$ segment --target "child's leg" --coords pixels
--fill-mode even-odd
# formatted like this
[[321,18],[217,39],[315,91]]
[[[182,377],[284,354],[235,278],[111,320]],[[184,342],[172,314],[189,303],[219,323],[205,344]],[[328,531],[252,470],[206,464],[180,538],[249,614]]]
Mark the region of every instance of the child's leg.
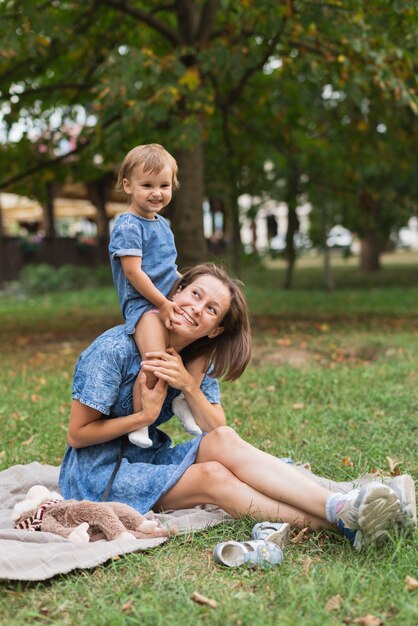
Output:
[[[157,310],[143,314],[135,328],[134,339],[143,360],[147,352],[156,351],[165,351],[168,343],[168,332],[158,314]],[[159,379],[150,371],[146,371],[147,387],[152,389]]]
[[[200,427],[196,423],[195,419],[183,394],[181,394],[175,398],[173,402],[173,410],[179,419],[185,431],[194,436],[202,434]],[[186,368],[196,382],[200,385],[204,376],[204,369],[206,365],[206,359],[203,357],[199,357],[186,364]]]
[[[137,325],[135,330],[134,339],[143,360],[147,352],[165,350],[167,346],[168,336],[168,332],[156,313],[150,312],[143,315]],[[129,441],[138,447],[147,448],[153,444],[149,436],[148,427],[144,427],[128,434]],[[135,412],[142,410],[142,401],[140,393],[140,386],[137,379],[133,386],[133,408]],[[152,389],[159,379],[151,372],[145,372],[147,379],[147,386]]]

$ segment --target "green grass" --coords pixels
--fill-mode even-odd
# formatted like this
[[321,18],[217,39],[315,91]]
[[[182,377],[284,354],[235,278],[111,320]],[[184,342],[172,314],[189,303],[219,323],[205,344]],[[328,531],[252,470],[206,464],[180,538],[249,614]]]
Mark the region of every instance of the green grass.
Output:
[[[404,267],[400,267],[398,280],[388,280],[388,288],[348,284],[333,294],[312,290],[311,283],[320,282],[320,269],[300,270],[301,286],[294,292],[283,292],[275,288],[281,270],[247,269],[248,294],[255,322],[253,363],[238,382],[223,385],[223,400],[230,423],[246,439],[270,453],[311,462],[314,471],[343,480],[377,468],[389,474],[387,456],[400,463],[400,468],[418,478],[416,447],[418,431],[418,285],[403,283]],[[418,540],[395,537],[384,547],[357,554],[340,535],[326,532],[308,533],[305,541],[289,546],[282,566],[269,570],[225,569],[215,564],[211,556],[215,543],[229,539],[247,540],[253,521],[244,519],[195,534],[175,537],[158,549],[126,556],[90,570],[73,572],[42,583],[3,582],[0,594],[0,623],[9,626],[27,624],[162,625],[301,626],[353,624],[355,620],[371,613],[388,626],[414,626],[418,622],[417,593],[405,590],[405,576],[418,577]],[[35,460],[58,465],[63,454],[70,401],[72,371],[78,353],[97,333],[121,320],[113,289],[101,289],[17,299],[10,296],[0,298],[0,339],[3,354],[0,364],[0,469]],[[196,591],[219,602],[216,609],[198,605],[190,597]],[[166,429],[177,443],[186,437],[174,419]],[[325,610],[327,601],[338,594],[341,606],[335,611]]]

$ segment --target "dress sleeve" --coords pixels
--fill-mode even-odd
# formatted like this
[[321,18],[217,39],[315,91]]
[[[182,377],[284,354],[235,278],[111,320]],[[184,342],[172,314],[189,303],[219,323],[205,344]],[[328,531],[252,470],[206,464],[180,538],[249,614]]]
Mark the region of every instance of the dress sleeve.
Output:
[[105,415],[109,415],[111,408],[118,398],[124,374],[120,355],[111,341],[107,341],[100,344],[93,344],[82,353],[77,362],[75,369],[72,393],[72,398],[83,404],[99,411]]
[[128,216],[121,216],[117,221],[110,236],[109,251],[112,258],[117,258],[123,256],[142,256],[143,239],[141,225],[137,220],[132,219]]
[[210,376],[210,368],[208,373],[206,373],[201,384],[201,389],[204,394],[209,402],[218,404],[221,403],[220,387],[217,379]]

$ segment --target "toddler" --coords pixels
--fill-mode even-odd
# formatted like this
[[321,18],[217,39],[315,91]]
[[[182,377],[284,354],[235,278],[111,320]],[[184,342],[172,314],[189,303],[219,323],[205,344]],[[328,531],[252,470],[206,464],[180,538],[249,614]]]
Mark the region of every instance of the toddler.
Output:
[[[124,190],[130,199],[128,211],[118,217],[111,234],[109,248],[112,272],[128,334],[133,334],[142,359],[149,352],[166,350],[168,342],[168,331],[173,330],[175,323],[175,314],[182,314],[182,310],[168,298],[174,283],[180,276],[177,270],[176,260],[177,256],[173,234],[167,220],[159,214],[171,201],[173,191],[179,187],[177,176],[177,162],[159,143],[134,147],[126,156],[119,171],[117,189]],[[201,433],[184,399],[180,397],[177,401],[176,412],[188,432],[195,435]],[[141,447],[150,447],[152,443],[146,427],[129,433],[129,441]],[[188,372],[197,379],[203,379],[203,360],[197,359],[188,366]],[[158,380],[152,372],[146,372],[148,388],[152,388]],[[134,407],[137,406],[136,396],[138,385],[134,385]]]

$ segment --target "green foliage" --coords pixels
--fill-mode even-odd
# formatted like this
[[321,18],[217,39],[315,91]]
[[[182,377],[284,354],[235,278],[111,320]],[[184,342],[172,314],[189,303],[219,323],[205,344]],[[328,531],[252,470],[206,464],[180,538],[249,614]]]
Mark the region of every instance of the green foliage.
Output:
[[100,266],[96,268],[89,268],[82,266],[71,265],[67,264],[57,268],[44,263],[42,264],[29,264],[24,266],[20,273],[19,278],[20,283],[24,290],[30,294],[45,293],[82,289],[93,286],[99,286],[111,284],[111,276],[108,266]]

